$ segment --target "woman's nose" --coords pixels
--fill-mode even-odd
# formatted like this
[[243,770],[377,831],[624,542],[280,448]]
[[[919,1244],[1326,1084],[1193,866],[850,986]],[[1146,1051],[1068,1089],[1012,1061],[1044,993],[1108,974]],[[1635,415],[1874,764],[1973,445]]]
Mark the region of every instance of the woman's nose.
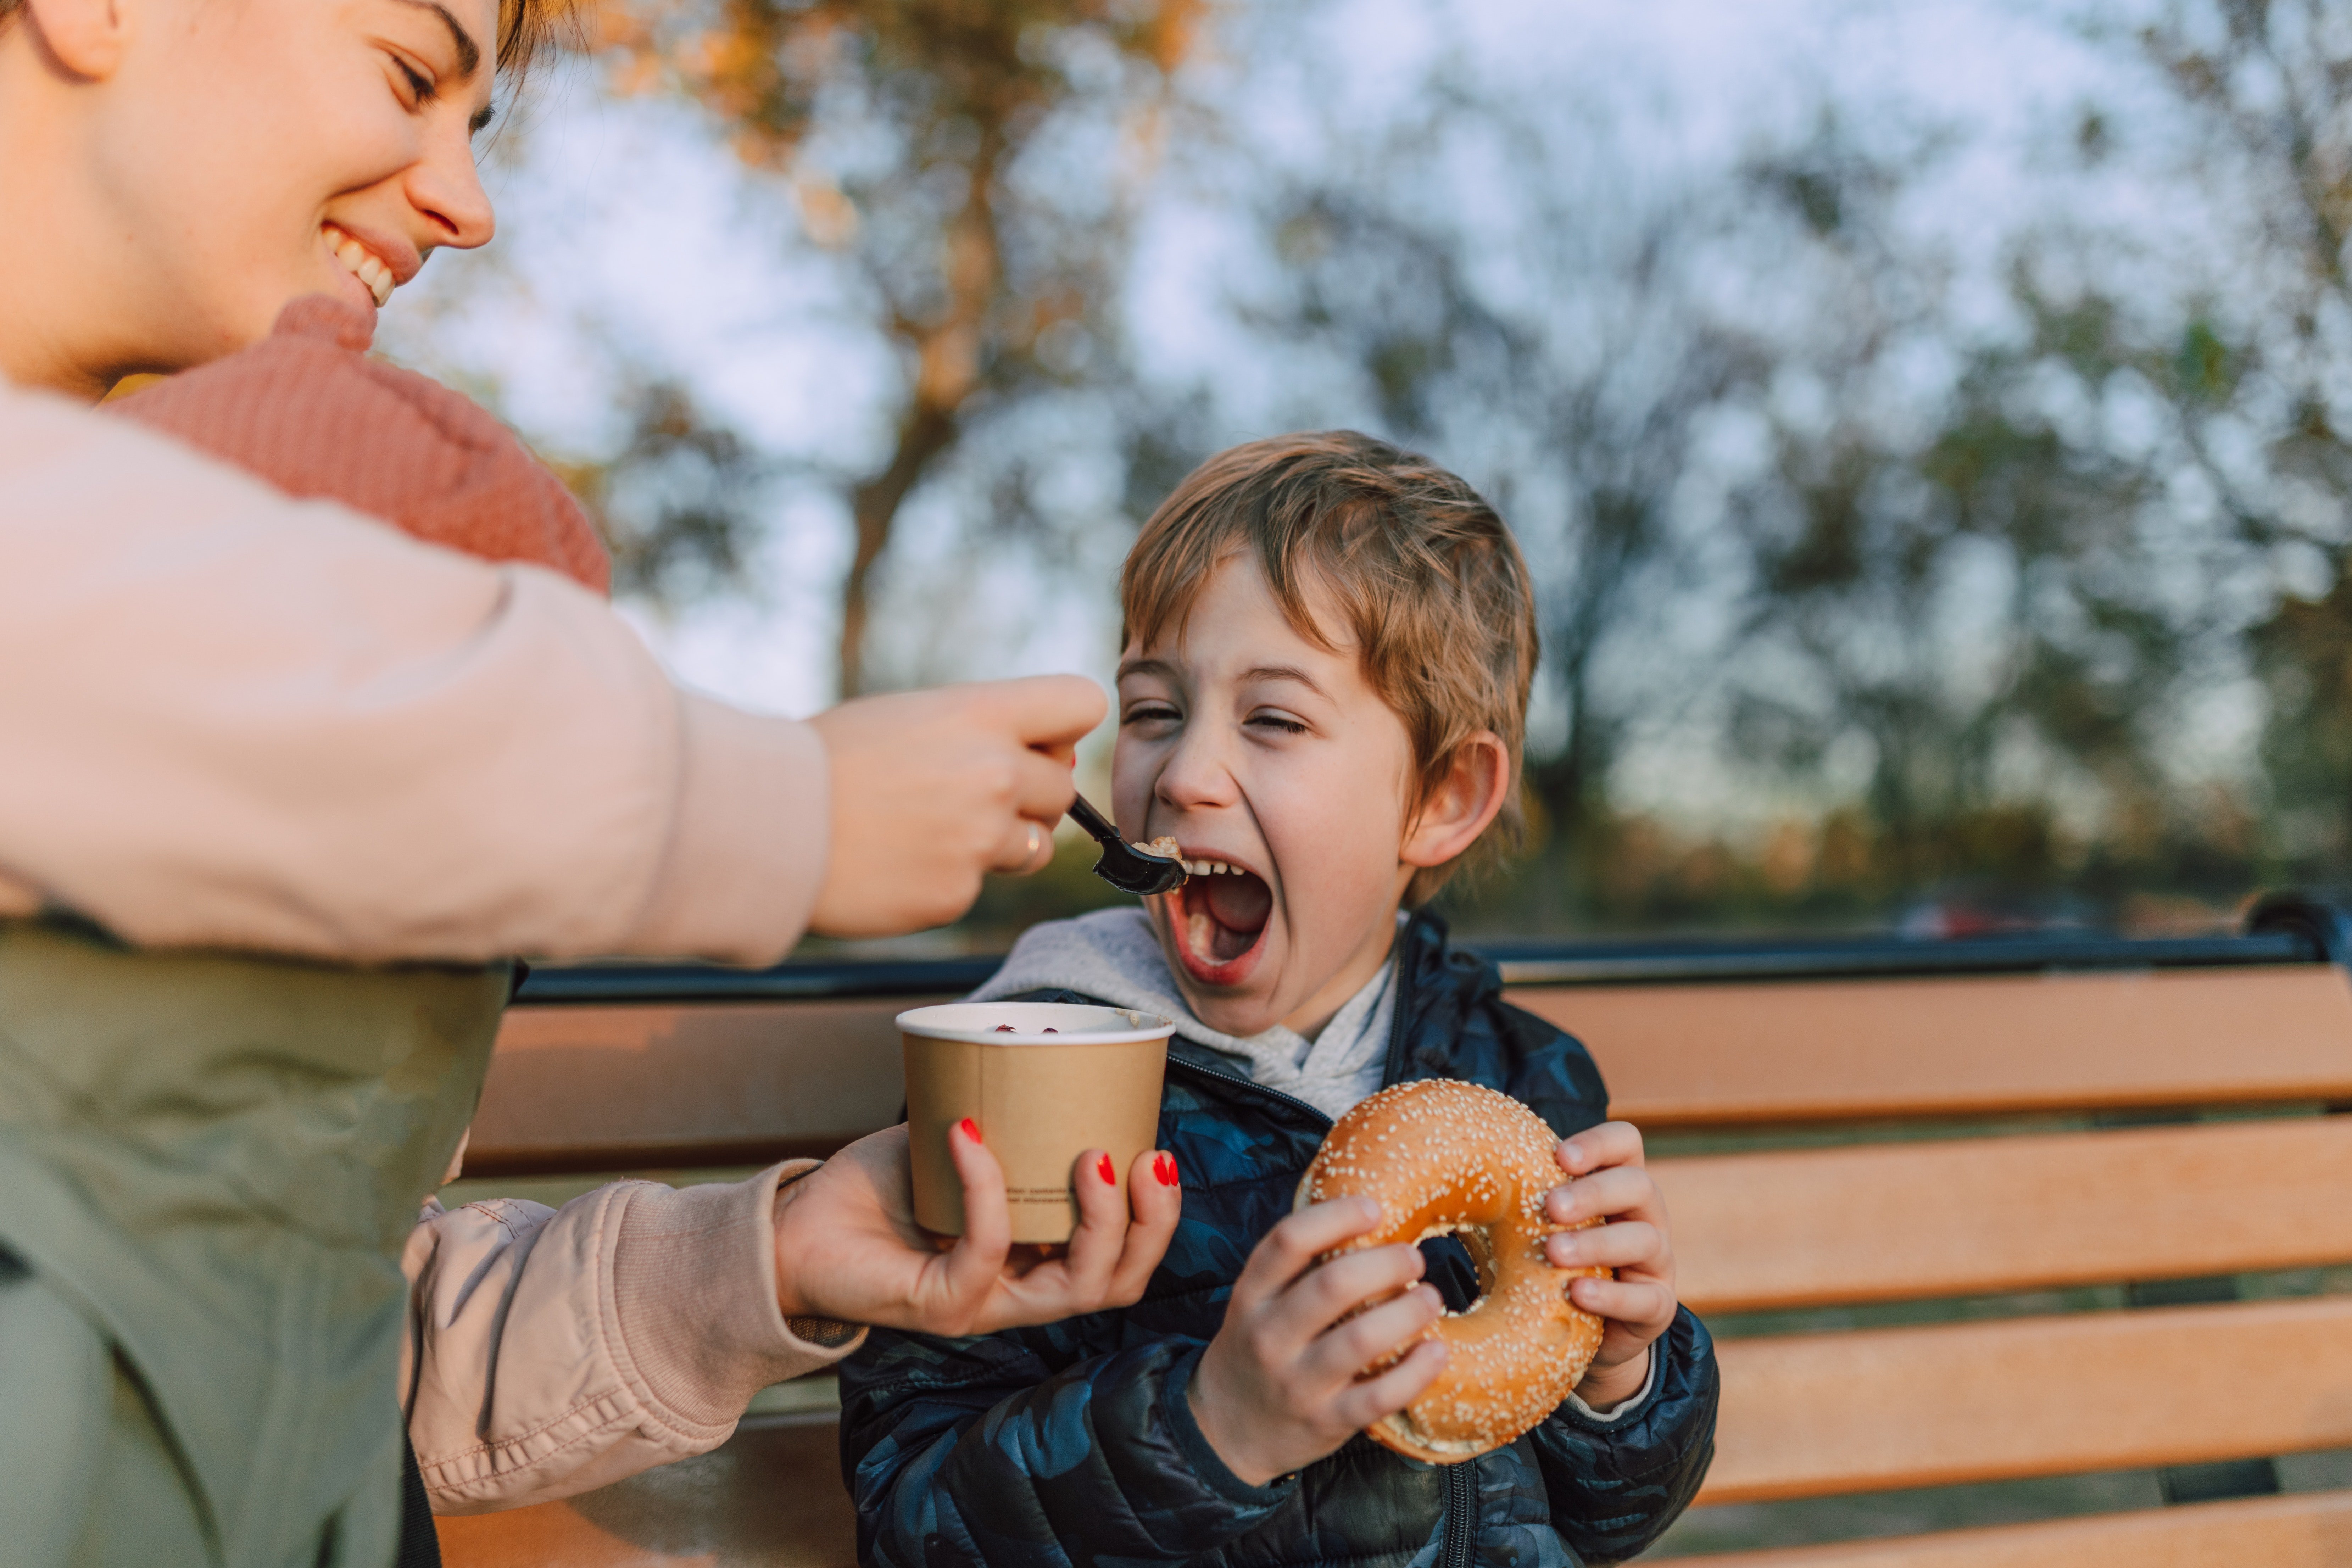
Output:
[[469,139],[446,134],[435,140],[425,157],[411,167],[406,183],[409,203],[427,220],[433,245],[469,250],[488,243],[495,232],[495,216],[492,205],[480,181]]

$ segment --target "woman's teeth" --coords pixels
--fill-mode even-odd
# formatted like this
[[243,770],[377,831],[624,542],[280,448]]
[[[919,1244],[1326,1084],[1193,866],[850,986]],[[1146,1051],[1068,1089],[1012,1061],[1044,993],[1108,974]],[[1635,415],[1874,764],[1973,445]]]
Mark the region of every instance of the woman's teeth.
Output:
[[388,267],[356,240],[331,224],[321,228],[338,261],[368,287],[379,309],[387,302],[394,288],[393,274]]

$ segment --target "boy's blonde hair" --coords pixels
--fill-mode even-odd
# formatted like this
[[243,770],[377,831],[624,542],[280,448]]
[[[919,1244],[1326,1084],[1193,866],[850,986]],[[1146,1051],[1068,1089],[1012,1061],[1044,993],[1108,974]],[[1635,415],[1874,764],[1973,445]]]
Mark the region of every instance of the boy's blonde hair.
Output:
[[1520,552],[1500,517],[1465,481],[1426,459],[1352,430],[1286,435],[1237,446],[1210,458],[1186,477],[1148,519],[1120,574],[1123,642],[1142,647],[1171,632],[1180,637],[1195,597],[1216,566],[1231,556],[1252,552],[1291,626],[1320,647],[1337,646],[1310,613],[1308,595],[1327,591],[1352,632],[1368,681],[1406,725],[1417,770],[1408,810],[1417,810],[1442,784],[1466,739],[1483,730],[1503,738],[1512,775],[1503,811],[1471,852],[1451,863],[1417,871],[1405,893],[1408,905],[1424,903],[1472,856],[1492,860],[1517,846],[1525,829],[1520,751],[1538,641],[1532,583]]

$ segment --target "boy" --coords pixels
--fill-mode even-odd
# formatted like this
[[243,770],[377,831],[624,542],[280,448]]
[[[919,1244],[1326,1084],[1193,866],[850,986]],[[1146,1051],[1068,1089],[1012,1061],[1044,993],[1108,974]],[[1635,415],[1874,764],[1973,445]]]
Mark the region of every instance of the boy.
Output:
[[[1119,828],[1135,842],[1172,835],[1195,875],[1178,893],[1031,931],[979,996],[1097,1000],[1175,1016],[1158,1144],[1174,1155],[1186,1191],[1178,1235],[1139,1304],[1040,1329],[951,1341],[878,1331],[844,1368],[844,1456],[860,1516],[860,1559],[893,1564],[1185,1562],[1536,1565],[1625,1558],[1652,1542],[1695,1492],[1710,1454],[1717,1376],[1706,1331],[1675,1302],[1664,1215],[1632,1127],[1608,1122],[1599,1073],[1579,1043],[1502,1000],[1493,965],[1448,947],[1442,921],[1418,910],[1471,849],[1516,829],[1518,751],[1537,644],[1527,571],[1500,519],[1458,478],[1380,442],[1347,432],[1258,441],[1215,456],[1186,479],[1146,524],[1121,574],[1125,635],[1113,791]],[[1334,1117],[1385,1084],[1431,1076],[1479,1081],[1526,1101],[1559,1132],[1565,1184],[1546,1200],[1556,1223],[1601,1214],[1612,1223],[1546,1243],[1555,1264],[1612,1264],[1616,1279],[1579,1279],[1574,1300],[1608,1321],[1601,1350],[1570,1403],[1507,1448],[1443,1469],[1405,1460],[1358,1434],[1413,1399],[1443,1365],[1444,1347],[1426,1341],[1378,1378],[1355,1374],[1478,1292],[1466,1255],[1451,1240],[1313,1259],[1373,1224],[1369,1205],[1340,1201],[1290,1214],[1298,1179]]]

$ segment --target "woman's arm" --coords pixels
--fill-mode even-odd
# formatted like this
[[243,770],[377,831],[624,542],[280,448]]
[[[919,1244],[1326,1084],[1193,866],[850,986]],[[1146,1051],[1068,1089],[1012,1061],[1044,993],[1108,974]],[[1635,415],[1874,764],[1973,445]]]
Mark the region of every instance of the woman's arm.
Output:
[[0,387],[0,915],[69,909],[142,945],[220,945],[356,960],[632,952],[772,962],[798,937],[824,875],[829,792],[826,751],[809,727],[741,713],[675,689],[632,631],[594,596],[548,571],[482,564],[322,503],[298,503],[163,439],[59,401]]
[[412,1282],[412,1331],[404,1353],[402,1385],[409,1434],[436,1513],[478,1513],[565,1497],[712,1448],[728,1438],[758,1389],[833,1363],[856,1346],[856,1331],[819,1320],[785,1320],[777,1310],[773,1209],[778,1186],[815,1168],[808,1160],[779,1165],[744,1183],[673,1189],[643,1181],[608,1184],[554,1211],[536,1204],[499,1199],[443,1212],[435,1205],[413,1233],[403,1265]]

